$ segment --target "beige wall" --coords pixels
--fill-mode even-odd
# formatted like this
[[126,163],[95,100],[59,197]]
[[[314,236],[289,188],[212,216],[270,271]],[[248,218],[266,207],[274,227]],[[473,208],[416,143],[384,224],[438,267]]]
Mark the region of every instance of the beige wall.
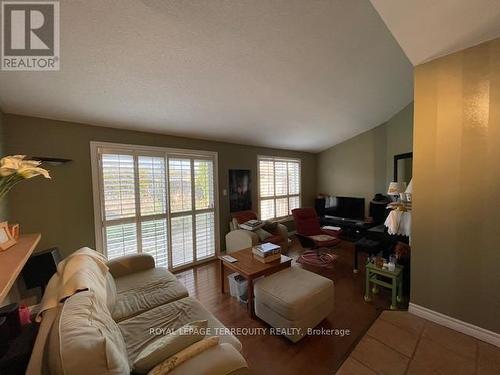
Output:
[[425,307],[484,328],[500,333],[500,198],[500,38],[433,61],[417,67],[415,73],[415,91],[414,196],[412,250],[412,302]]
[[412,152],[413,134],[413,103],[411,103],[385,123],[320,153],[318,157],[318,192],[340,196],[365,197],[366,206],[376,193],[386,193],[388,184],[392,180],[393,172],[393,156],[400,153]]
[[222,195],[222,189],[228,189],[228,169],[252,169],[252,179],[253,203],[257,210],[257,155],[272,155],[301,158],[302,162],[302,183],[303,205],[312,205],[316,192],[316,154],[270,149],[170,136],[69,123],[31,117],[26,117],[6,114],[4,119],[6,152],[39,156],[57,157],[73,159],[73,162],[60,166],[49,167],[53,180],[36,179],[16,186],[9,196],[10,220],[21,223],[22,231],[27,232],[38,231],[42,233],[42,241],[40,247],[59,246],[65,255],[83,246],[95,246],[90,156],[90,141],[103,141],[121,143],[217,151],[219,158],[219,191],[221,226],[221,245],[224,246],[223,236],[227,230],[229,218],[229,204],[228,197]]

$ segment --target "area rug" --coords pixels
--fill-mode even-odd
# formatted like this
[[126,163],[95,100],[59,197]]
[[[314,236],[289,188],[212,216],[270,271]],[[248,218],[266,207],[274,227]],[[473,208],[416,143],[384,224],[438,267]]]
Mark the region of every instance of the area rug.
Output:
[[308,250],[303,253],[297,260],[298,263],[305,264],[312,266],[326,268],[333,268],[335,260],[339,257],[337,255],[326,252],[321,252],[322,248],[319,251],[319,256],[317,250]]

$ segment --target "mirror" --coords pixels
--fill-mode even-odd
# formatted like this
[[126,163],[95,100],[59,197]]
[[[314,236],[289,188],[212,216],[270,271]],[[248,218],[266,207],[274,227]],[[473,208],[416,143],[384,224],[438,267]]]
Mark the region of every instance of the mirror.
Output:
[[411,181],[412,175],[412,162],[413,156],[412,152],[396,155],[394,157],[394,182],[406,182],[407,184]]

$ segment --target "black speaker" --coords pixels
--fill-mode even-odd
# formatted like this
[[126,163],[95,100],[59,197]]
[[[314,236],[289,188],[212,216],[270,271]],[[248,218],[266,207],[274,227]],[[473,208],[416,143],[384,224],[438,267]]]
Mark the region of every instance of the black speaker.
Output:
[[57,265],[61,260],[61,256],[58,248],[54,247],[34,254],[27,261],[21,273],[27,288],[29,289],[37,287],[41,287],[43,293],[48,282],[52,276],[57,270]]

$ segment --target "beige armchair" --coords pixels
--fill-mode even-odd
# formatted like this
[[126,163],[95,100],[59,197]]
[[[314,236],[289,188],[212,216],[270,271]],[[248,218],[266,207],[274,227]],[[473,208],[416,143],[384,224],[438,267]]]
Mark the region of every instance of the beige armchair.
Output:
[[232,214],[232,219],[229,225],[231,231],[225,235],[226,243],[226,252],[229,253],[254,246],[262,242],[271,242],[281,246],[283,253],[286,253],[288,249],[288,228],[282,224],[277,223],[276,228],[270,231],[271,237],[266,238],[264,241],[260,241],[259,236],[255,232],[243,229],[239,229],[239,225],[249,220],[256,219],[257,217],[255,213],[251,211],[243,211]]

